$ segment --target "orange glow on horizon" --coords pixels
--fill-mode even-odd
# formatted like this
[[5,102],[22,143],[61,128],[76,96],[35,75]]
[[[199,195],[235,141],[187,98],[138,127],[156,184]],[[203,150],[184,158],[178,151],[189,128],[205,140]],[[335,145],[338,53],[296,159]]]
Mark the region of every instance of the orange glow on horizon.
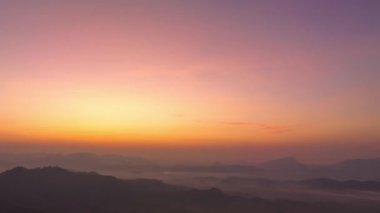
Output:
[[367,25],[356,21],[346,27],[356,27],[361,30],[344,31],[345,27],[338,27],[348,14],[329,17],[336,22],[317,23],[301,16],[308,15],[304,11],[283,7],[274,15],[271,5],[250,3],[245,7],[236,7],[198,3],[192,1],[171,3],[151,2],[127,4],[120,1],[105,1],[101,3],[84,3],[72,2],[32,3],[26,2],[22,4],[9,1],[0,13],[0,55],[0,140],[25,141],[53,141],[59,143],[65,141],[79,141],[83,143],[160,144],[237,144],[266,144],[305,143],[312,141],[380,141],[380,96],[378,64],[379,42],[371,26],[366,33],[360,34]]

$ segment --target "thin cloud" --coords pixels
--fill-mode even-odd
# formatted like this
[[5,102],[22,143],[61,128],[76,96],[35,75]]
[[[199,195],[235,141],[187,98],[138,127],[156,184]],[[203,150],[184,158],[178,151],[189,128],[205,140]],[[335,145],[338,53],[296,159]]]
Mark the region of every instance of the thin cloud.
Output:
[[260,123],[247,121],[234,121],[236,120],[228,121],[219,121],[205,120],[194,118],[194,116],[191,116],[187,114],[180,113],[174,115],[175,117],[189,119],[197,123],[216,123],[222,125],[241,126],[252,127],[260,130],[266,133],[271,134],[279,134],[291,131],[293,130],[287,126],[283,125],[276,125],[264,123]]
[[264,131],[268,133],[274,134],[287,132],[292,130],[289,127],[280,125],[274,125],[262,123],[258,123],[243,121],[219,121],[218,123],[226,125],[245,126],[252,126]]
[[255,125],[255,124],[251,122],[237,121],[221,121],[217,123],[228,125],[232,125],[245,126],[250,126]]
[[292,130],[287,126],[281,125],[274,125],[262,123],[258,123],[254,125],[258,128],[259,128],[264,131],[271,134],[278,134],[288,132]]

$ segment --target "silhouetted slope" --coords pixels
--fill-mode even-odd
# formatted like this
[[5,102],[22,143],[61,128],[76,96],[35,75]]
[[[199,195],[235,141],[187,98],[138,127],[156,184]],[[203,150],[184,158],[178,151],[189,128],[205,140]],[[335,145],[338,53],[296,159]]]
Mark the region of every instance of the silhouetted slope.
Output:
[[29,168],[48,166],[53,165],[75,170],[88,170],[125,177],[149,177],[162,178],[162,174],[166,172],[186,174],[190,176],[198,172],[197,176],[202,175],[214,175],[237,176],[246,175],[276,179],[290,179],[294,180],[309,179],[324,177],[334,179],[346,180],[350,179],[361,180],[380,180],[380,158],[364,159],[354,159],[343,161],[338,163],[322,165],[311,165],[300,162],[296,159],[291,157],[276,159],[256,164],[228,164],[216,163],[208,165],[162,165],[144,158],[138,157],[119,155],[102,155],[91,153],[55,154],[33,153],[16,154],[0,152],[0,170],[9,169],[20,165]]
[[324,178],[319,178],[317,179],[313,179],[300,181],[299,183],[305,186],[311,187],[314,188],[329,189],[336,190],[353,190],[372,191],[380,191],[380,182],[378,181],[367,181],[349,180],[341,181],[332,179]]
[[297,159],[290,157],[285,157],[287,158],[282,158],[268,161],[263,163],[260,165],[262,168],[274,170],[293,170],[304,169],[306,166],[298,161]]
[[270,179],[265,178],[247,177],[232,176],[230,177],[225,178],[219,181],[224,184],[252,184],[250,185],[256,184],[254,185],[259,184],[265,186],[278,184],[274,181]]
[[370,159],[352,159],[344,161],[332,167],[333,170],[339,175],[336,175],[343,178],[356,179],[369,179],[380,180],[380,158],[374,158]]
[[5,153],[0,153],[0,169],[8,169],[17,166],[23,166],[28,168],[50,166],[48,165],[53,165],[76,170],[110,171],[116,172],[120,171],[139,172],[156,171],[160,168],[155,163],[146,159],[137,157],[120,155],[102,155],[91,153],[74,153],[70,154],[38,153],[25,153],[21,154]]
[[177,166],[169,167],[168,169],[169,171],[190,172],[197,172],[216,173],[254,173],[260,171],[255,166],[251,165],[246,165],[226,164],[221,164],[217,163],[215,164],[204,166]]
[[21,167],[16,168],[5,172],[0,175],[0,191],[1,200],[14,205],[39,209],[43,209],[49,212],[89,212],[108,212],[110,207],[118,209],[142,208],[141,202],[138,198],[143,195],[145,196],[159,192],[179,191],[180,187],[171,186],[155,180],[131,180],[125,181],[109,176],[105,176],[94,173],[78,173],[72,172],[56,167],[50,167],[39,169],[33,169],[29,170]]
[[105,176],[95,173],[73,172],[57,167],[50,167],[34,169],[27,169],[18,167],[0,174],[0,212],[9,213],[119,213],[124,212],[143,213],[175,213],[179,212],[186,213],[241,213],[249,212],[272,213],[282,212],[296,213],[306,212],[310,213],[343,212],[378,212],[379,209],[371,208],[355,208],[351,206],[333,205],[320,205],[291,201],[274,201],[262,199],[247,199],[227,195],[217,189],[201,190],[190,189],[170,185],[154,180],[122,180],[109,176]]

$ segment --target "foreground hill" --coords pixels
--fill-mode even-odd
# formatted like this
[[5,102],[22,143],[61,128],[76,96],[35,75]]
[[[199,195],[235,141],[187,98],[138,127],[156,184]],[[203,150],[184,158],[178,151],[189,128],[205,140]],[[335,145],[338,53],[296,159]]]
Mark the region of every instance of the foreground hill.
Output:
[[294,201],[276,201],[261,199],[246,199],[234,196],[230,196],[223,193],[219,189],[198,190],[169,185],[155,180],[140,179],[134,180],[123,180],[110,176],[105,176],[95,173],[73,172],[57,167],[51,167],[32,169],[18,167],[0,174],[0,212],[13,213],[102,213],[117,213],[121,212],[146,213],[175,213],[179,212],[188,213],[211,213],[216,212],[220,213],[227,212],[235,213],[252,212],[269,213],[288,212],[292,213],[305,212],[311,213],[342,212],[379,212],[380,207],[368,206],[358,206],[338,204],[311,204]]

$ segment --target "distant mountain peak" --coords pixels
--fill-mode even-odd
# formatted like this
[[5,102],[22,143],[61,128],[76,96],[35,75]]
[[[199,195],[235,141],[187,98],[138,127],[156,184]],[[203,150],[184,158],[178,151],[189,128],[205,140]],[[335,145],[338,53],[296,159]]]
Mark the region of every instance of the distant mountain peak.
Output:
[[291,164],[300,164],[300,163],[296,158],[292,157],[282,157],[284,158],[280,158],[272,160],[270,160],[263,163],[266,164],[286,164],[284,163]]
[[12,169],[6,171],[0,174],[8,173],[12,173],[27,172],[65,172],[69,173],[72,171],[67,170],[57,166],[49,166],[36,168],[30,169],[20,166],[19,166]]
[[296,169],[305,167],[304,164],[303,164],[296,159],[292,157],[283,157],[285,158],[281,158],[268,161],[261,164],[261,166],[266,168],[273,169]]
[[28,169],[24,167],[20,166],[7,170],[0,174],[14,174],[23,173],[27,171],[28,171]]

